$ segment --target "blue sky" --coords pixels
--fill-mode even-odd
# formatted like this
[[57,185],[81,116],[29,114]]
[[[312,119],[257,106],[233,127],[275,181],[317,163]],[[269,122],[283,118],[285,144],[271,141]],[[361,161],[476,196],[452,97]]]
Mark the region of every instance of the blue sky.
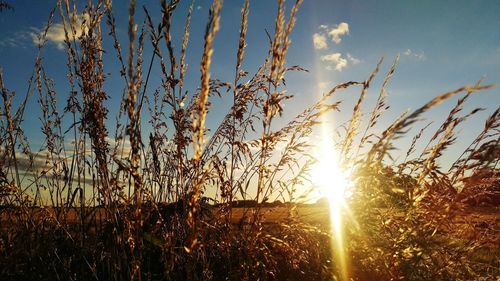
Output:
[[[311,71],[289,75],[287,80],[288,92],[297,97],[285,106],[291,115],[316,99],[322,91],[340,82],[351,80],[364,80],[375,66],[380,57],[385,56],[385,63],[368,96],[368,102],[375,100],[383,77],[393,59],[400,53],[401,59],[395,75],[389,87],[388,104],[392,106],[380,126],[386,125],[407,108],[415,109],[438,94],[484,79],[484,83],[500,83],[500,1],[336,1],[306,0],[300,9],[287,60],[290,65],[299,65]],[[49,13],[55,1],[9,1],[15,10],[0,12],[0,62],[6,86],[17,93],[16,105],[24,96],[37,52],[32,36],[45,26]],[[223,6],[220,31],[216,38],[211,77],[233,82],[241,5],[243,1],[226,0]],[[243,67],[252,74],[262,62],[268,49],[266,29],[273,33],[277,5],[274,1],[254,0],[250,5],[246,58]],[[192,91],[199,85],[199,66],[203,44],[203,37],[210,1],[200,0],[195,3],[188,54],[188,88]],[[476,116],[460,128],[462,136],[455,147],[458,151],[466,146],[483,125],[484,118],[500,104],[499,88],[477,94],[466,108],[483,107],[489,109]],[[64,51],[58,48],[58,40],[52,40],[41,53],[49,75],[55,80],[61,110],[68,92]],[[104,43],[108,50],[105,56],[105,71],[111,74],[105,84],[111,98],[108,102],[110,125],[113,124],[124,85],[119,72],[109,38]],[[41,144],[42,136],[40,131],[39,112],[35,96],[31,99],[23,127],[35,147]],[[127,9],[128,1],[114,1],[114,10],[122,43],[126,47]],[[182,1],[174,18],[174,44],[179,48],[185,15],[190,1]],[[425,118],[438,124],[445,118],[456,98],[427,113]],[[338,96],[345,101],[337,122],[347,119],[358,91],[349,91]],[[157,22],[159,13],[157,1],[138,1],[137,22],[141,21],[144,15],[141,6],[146,5]],[[212,125],[222,118],[221,112],[229,106],[222,101],[208,115],[208,126]],[[151,91],[159,85],[159,77],[153,77]],[[373,104],[365,104],[364,113],[372,108]],[[77,1],[81,11],[86,1]],[[55,23],[60,23],[60,18],[56,11]],[[287,1],[287,8],[291,7],[292,1]],[[145,58],[149,57],[147,47]],[[401,149],[406,148],[404,141]]]

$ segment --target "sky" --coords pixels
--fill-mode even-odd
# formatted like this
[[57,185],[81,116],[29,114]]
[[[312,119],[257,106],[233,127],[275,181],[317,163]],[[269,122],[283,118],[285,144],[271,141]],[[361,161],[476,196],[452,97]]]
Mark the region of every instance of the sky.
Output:
[[[385,58],[381,73],[375,80],[362,111],[368,113],[376,99],[383,77],[398,54],[400,59],[395,75],[388,88],[390,110],[385,114],[379,128],[386,126],[405,109],[416,109],[437,95],[460,87],[465,84],[474,85],[480,78],[487,84],[500,84],[500,1],[490,0],[411,1],[305,0],[298,13],[296,25],[291,37],[292,43],[286,60],[289,65],[298,65],[310,71],[306,73],[292,73],[287,77],[287,92],[296,97],[284,106],[290,117],[316,100],[321,93],[341,82],[366,79],[381,57]],[[18,105],[25,96],[37,52],[35,36],[44,28],[51,9],[55,7],[55,1],[9,1],[14,9],[0,12],[0,63],[6,87],[17,92],[14,105]],[[223,5],[220,30],[215,39],[211,75],[224,81],[233,81],[242,0],[226,0]],[[277,6],[276,1],[254,0],[250,3],[246,57],[242,67],[253,74],[265,57],[269,46],[266,31],[273,32]],[[188,70],[187,90],[194,91],[199,84],[199,66],[203,45],[203,35],[211,1],[199,0],[195,2],[187,54]],[[57,25],[61,20],[56,11],[54,28],[50,33],[48,45],[42,51],[42,57],[48,73],[54,80],[62,110],[68,91],[64,51]],[[481,129],[487,116],[500,105],[499,87],[475,95],[466,107],[466,111],[476,107],[487,108],[459,128],[461,136],[454,147],[459,154]],[[105,38],[105,71],[111,74],[104,83],[108,94],[109,124],[113,126],[123,88],[123,84],[110,40]],[[36,97],[32,97],[28,105],[29,110],[23,124],[27,136],[35,148],[43,143]],[[128,1],[114,1],[113,6],[119,36],[123,46],[127,44],[127,29]],[[173,30],[174,48],[179,49],[185,18],[190,1],[182,1],[174,18]],[[338,96],[343,101],[342,112],[335,117],[338,124],[348,119],[359,91],[348,91]],[[452,99],[423,116],[429,121],[440,124],[456,101]],[[156,23],[159,18],[158,1],[137,1],[137,23],[144,18],[143,5],[149,9]],[[208,127],[218,124],[228,106],[223,99],[208,113]],[[160,77],[152,77],[150,95],[160,82]],[[443,159],[445,165],[454,159],[453,153]],[[408,140],[401,140],[402,152],[406,151]],[[77,7],[82,11],[86,1],[77,1]],[[151,49],[147,45],[144,58],[150,57]],[[286,1],[288,12],[294,2]]]

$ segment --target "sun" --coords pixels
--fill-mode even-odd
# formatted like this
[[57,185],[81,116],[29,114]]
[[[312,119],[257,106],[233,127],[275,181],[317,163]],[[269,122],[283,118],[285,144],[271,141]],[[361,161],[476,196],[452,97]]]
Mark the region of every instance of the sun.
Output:
[[345,200],[352,195],[352,185],[350,179],[350,172],[340,167],[340,160],[331,137],[325,134],[322,136],[321,145],[316,150],[316,157],[317,161],[313,167],[311,175],[314,185],[318,187],[321,196],[326,197],[331,205],[346,205]]
[[311,173],[313,183],[318,187],[322,196],[327,198],[329,203],[330,218],[333,235],[332,240],[333,249],[341,274],[342,280],[347,280],[347,262],[344,248],[343,222],[343,214],[347,208],[346,199],[352,194],[351,187],[351,183],[349,179],[349,173],[340,167],[340,160],[331,136],[327,134],[324,129],[321,144],[317,149],[316,156],[317,161]]

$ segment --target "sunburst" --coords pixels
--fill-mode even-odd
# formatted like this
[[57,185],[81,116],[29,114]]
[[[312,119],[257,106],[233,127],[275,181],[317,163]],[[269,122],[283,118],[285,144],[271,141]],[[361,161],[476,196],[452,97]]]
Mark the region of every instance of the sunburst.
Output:
[[346,199],[352,194],[351,187],[351,183],[349,179],[349,172],[341,168],[339,157],[334,145],[332,136],[328,134],[327,128],[323,128],[322,139],[321,144],[318,148],[316,154],[317,162],[312,171],[312,181],[317,185],[322,196],[328,199],[329,205],[331,224],[333,234],[332,239],[332,249],[337,262],[338,269],[340,270],[342,280],[348,280],[347,259],[345,252],[343,222],[343,214],[347,209]]

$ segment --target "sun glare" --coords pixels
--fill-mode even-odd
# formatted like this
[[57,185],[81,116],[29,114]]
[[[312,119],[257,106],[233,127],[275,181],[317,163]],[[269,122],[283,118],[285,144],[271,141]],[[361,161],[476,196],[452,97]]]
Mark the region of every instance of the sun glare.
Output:
[[321,145],[317,151],[317,162],[312,172],[312,179],[319,188],[320,194],[328,199],[330,212],[331,225],[333,233],[333,240],[332,242],[334,254],[340,271],[342,280],[347,280],[347,265],[346,256],[344,252],[342,220],[342,214],[346,207],[346,203],[345,199],[349,197],[351,193],[350,188],[349,174],[340,167],[340,161],[331,137],[324,130]]
[[333,147],[333,142],[324,141],[318,153],[318,161],[312,172],[312,174],[315,184],[319,187],[321,195],[329,200],[330,203],[344,204],[346,198],[349,198],[351,194],[350,187],[349,176],[348,172],[342,170],[339,166],[339,160]]

